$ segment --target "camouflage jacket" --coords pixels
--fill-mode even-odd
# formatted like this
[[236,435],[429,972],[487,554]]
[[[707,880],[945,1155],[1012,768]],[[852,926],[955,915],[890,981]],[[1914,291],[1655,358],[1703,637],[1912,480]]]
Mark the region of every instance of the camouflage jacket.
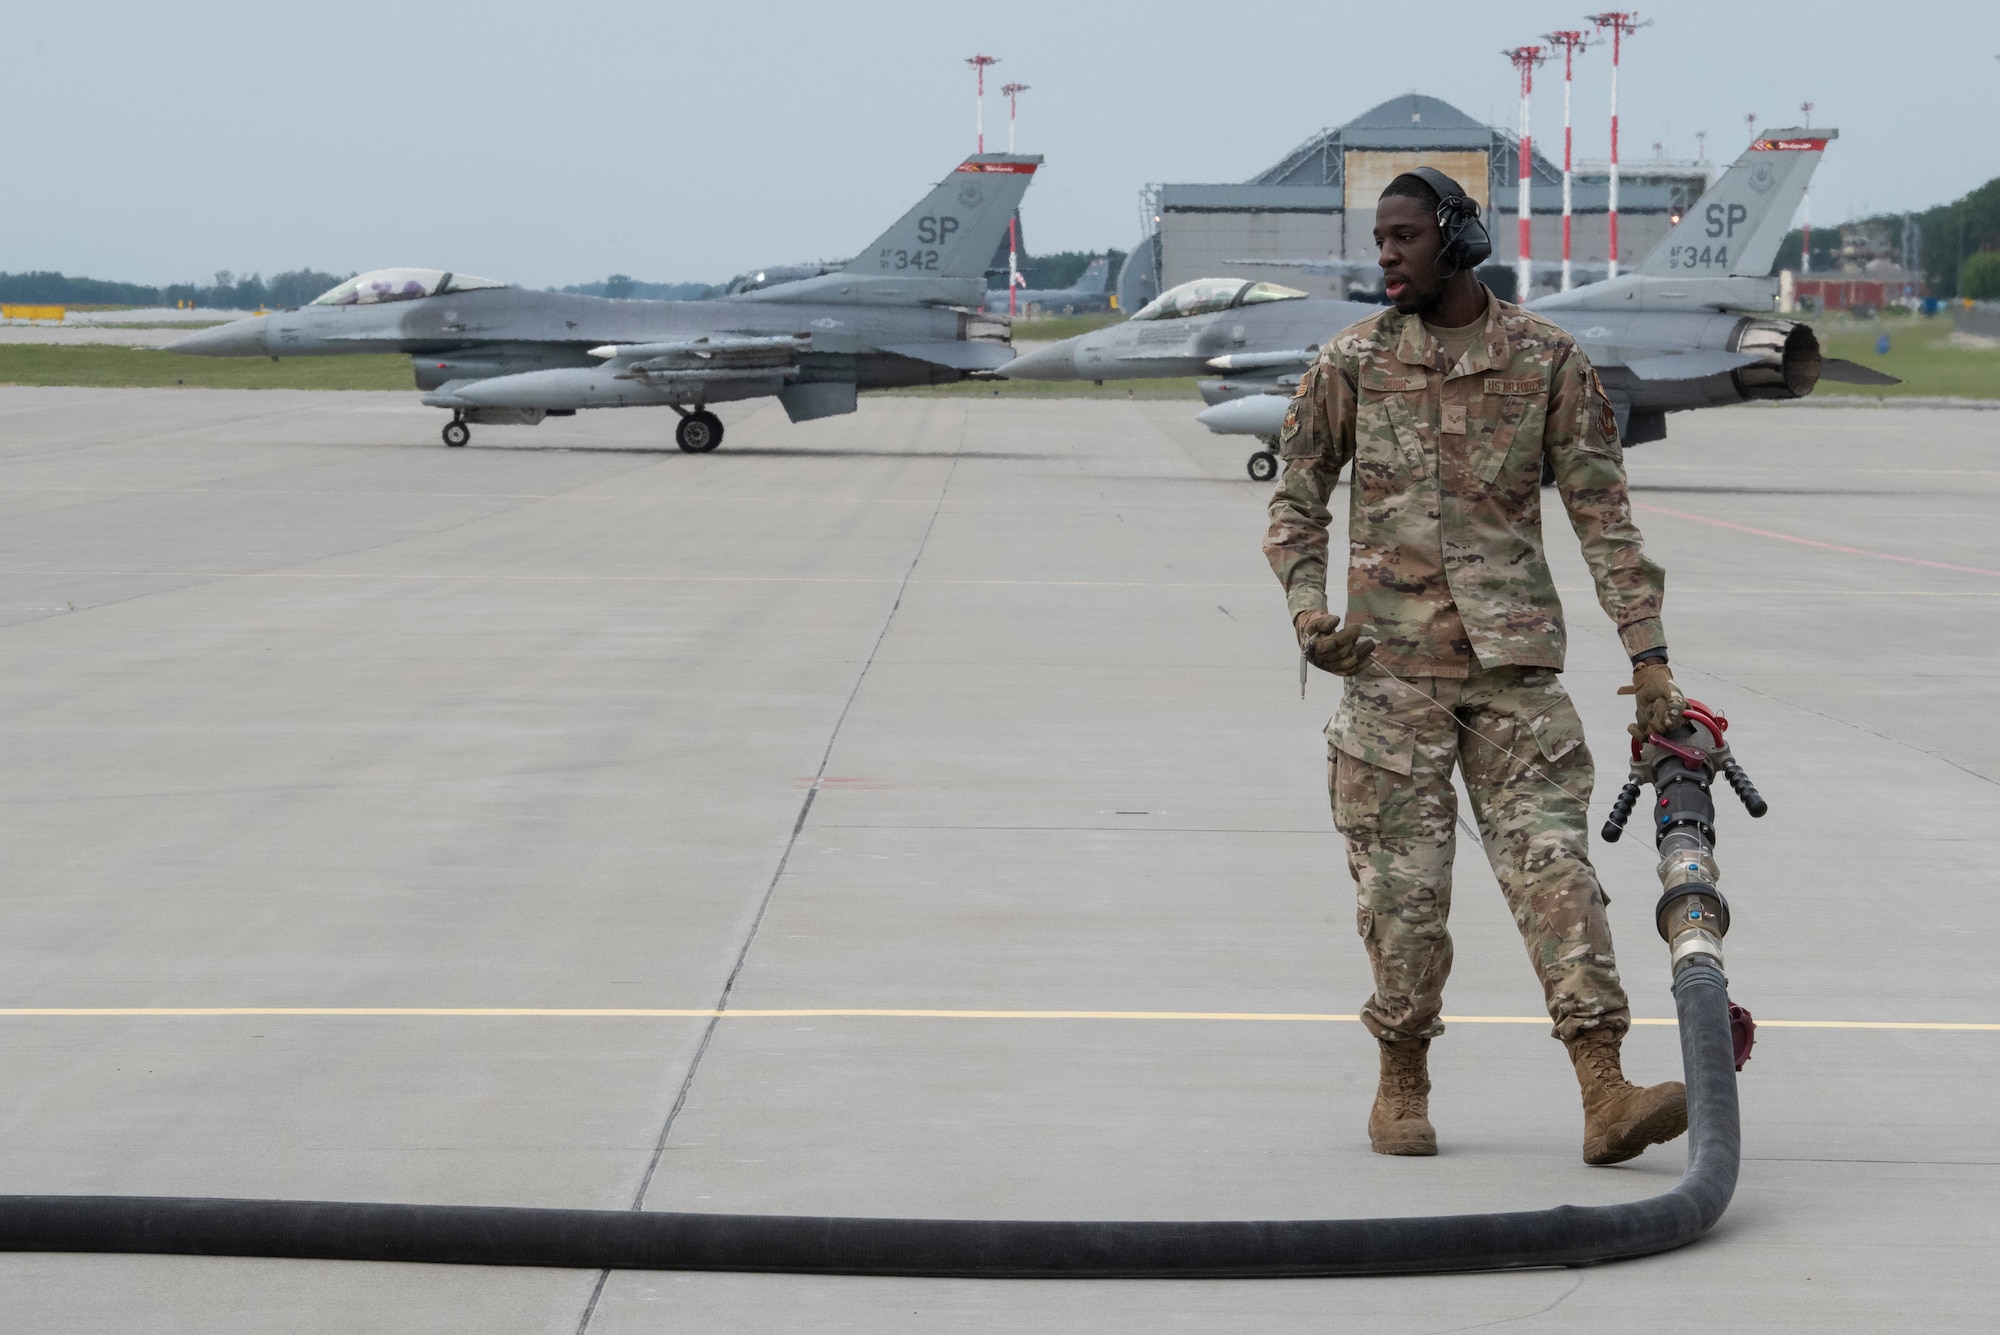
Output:
[[1566,632],[1541,537],[1542,465],[1546,458],[1594,579],[1600,603],[1616,625],[1628,655],[1663,647],[1663,569],[1645,557],[1632,517],[1613,410],[1596,373],[1565,330],[1489,293],[1486,329],[1456,366],[1444,366],[1442,348],[1417,316],[1386,310],[1334,336],[1301,380],[1281,432],[1282,473],[1263,550],[1286,590],[1290,613],[1325,609],[1330,496],[1344,467],[1354,463],[1348,530],[1348,623],[1368,625],[1384,665],[1406,675],[1457,676],[1502,665],[1563,667]]

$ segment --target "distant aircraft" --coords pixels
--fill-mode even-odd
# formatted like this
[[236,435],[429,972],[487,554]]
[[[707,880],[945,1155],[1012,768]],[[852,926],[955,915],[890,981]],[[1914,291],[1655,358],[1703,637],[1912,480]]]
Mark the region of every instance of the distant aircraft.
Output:
[[[1057,289],[1016,288],[1012,309],[1014,313],[1025,313],[1030,305],[1038,306],[1043,314],[1068,314],[1105,311],[1113,308],[1110,290],[1110,256],[1101,256],[1091,260],[1072,287]],[[989,312],[1006,313],[1010,310],[1007,288],[1003,287],[986,292],[986,308]]]
[[[1627,446],[1665,439],[1667,412],[1746,401],[1804,397],[1823,379],[1865,384],[1897,383],[1894,378],[1852,362],[1821,358],[1817,337],[1807,324],[1763,315],[1775,306],[1777,281],[1767,276],[1807,183],[1835,129],[1770,130],[1753,144],[1630,274],[1536,299],[1527,306],[1572,333],[1602,375]],[[1314,297],[1280,285],[1235,279],[1199,279],[1170,290],[1120,324],[1048,345],[1005,366],[1007,378],[1055,380],[1185,376],[1221,371],[1226,378],[1200,383],[1210,407],[1197,418],[1218,434],[1251,434],[1264,442],[1247,464],[1252,479],[1269,481],[1277,472],[1275,445],[1289,393],[1330,335],[1382,308]]]
[[187,335],[167,349],[196,355],[285,357],[345,353],[408,353],[426,404],[452,411],[444,443],[462,447],[475,424],[532,424],[587,408],[665,405],[681,416],[675,437],[682,450],[704,453],[719,446],[724,428],[709,404],[774,395],[794,422],[856,411],[857,390],[955,382],[1012,359],[1010,324],[975,312],[985,296],[985,268],[1042,157],[984,153],[968,158],[859,256],[842,266],[790,266],[738,280],[728,297],[707,301],[618,300],[529,290],[436,269],[382,269],[348,280],[302,308],[245,319]]

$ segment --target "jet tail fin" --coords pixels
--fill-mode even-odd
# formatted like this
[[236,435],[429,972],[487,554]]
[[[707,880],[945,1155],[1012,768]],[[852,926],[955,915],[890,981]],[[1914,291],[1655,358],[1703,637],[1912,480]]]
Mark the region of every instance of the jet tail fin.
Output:
[[846,266],[844,272],[856,276],[878,276],[977,279],[983,295],[986,270],[1006,231],[1007,224],[1043,159],[1038,155],[983,154],[971,156]]
[[1763,133],[1708,190],[1632,272],[1642,276],[1684,278],[1767,277],[1812,174],[1837,130],[1792,128]]
[[1105,293],[1108,289],[1110,260],[1108,256],[1101,256],[1091,260],[1073,289],[1080,295],[1097,295]]
[[980,306],[986,297],[986,270],[1006,231],[1009,220],[1043,160],[1039,155],[982,154],[969,157],[885,232],[839,271],[742,294],[739,300]]

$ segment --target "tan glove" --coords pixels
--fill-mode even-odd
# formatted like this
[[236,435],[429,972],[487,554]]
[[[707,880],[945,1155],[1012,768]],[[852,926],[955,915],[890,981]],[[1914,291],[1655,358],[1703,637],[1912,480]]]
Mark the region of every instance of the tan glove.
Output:
[[1324,671],[1344,677],[1358,673],[1377,647],[1377,642],[1356,625],[1341,630],[1339,617],[1329,612],[1309,612],[1301,612],[1295,619],[1295,629],[1300,646],[1312,663]]
[[1668,663],[1657,660],[1648,660],[1634,667],[1632,685],[1619,688],[1619,695],[1635,695],[1637,721],[1627,729],[1635,737],[1644,740],[1654,733],[1665,734],[1681,724],[1686,699],[1674,681]]

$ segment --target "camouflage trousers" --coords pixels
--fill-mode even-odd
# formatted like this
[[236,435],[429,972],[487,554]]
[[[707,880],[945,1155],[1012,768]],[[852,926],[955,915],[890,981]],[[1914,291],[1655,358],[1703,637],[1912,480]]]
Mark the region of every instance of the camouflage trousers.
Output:
[[1328,726],[1329,778],[1336,827],[1342,832],[1357,889],[1359,930],[1372,965],[1375,987],[1361,1018],[1377,1038],[1404,1039],[1441,1034],[1442,991],[1454,957],[1448,918],[1459,801],[1451,781],[1455,764],[1462,773],[1484,847],[1539,977],[1558,1039],[1595,1027],[1622,1033],[1629,1025],[1629,1007],[1617,973],[1602,890],[1588,856],[1587,821],[1594,771],[1578,715],[1553,671],[1505,666],[1466,677],[1394,679],[1376,665],[1348,679],[1339,712]]

